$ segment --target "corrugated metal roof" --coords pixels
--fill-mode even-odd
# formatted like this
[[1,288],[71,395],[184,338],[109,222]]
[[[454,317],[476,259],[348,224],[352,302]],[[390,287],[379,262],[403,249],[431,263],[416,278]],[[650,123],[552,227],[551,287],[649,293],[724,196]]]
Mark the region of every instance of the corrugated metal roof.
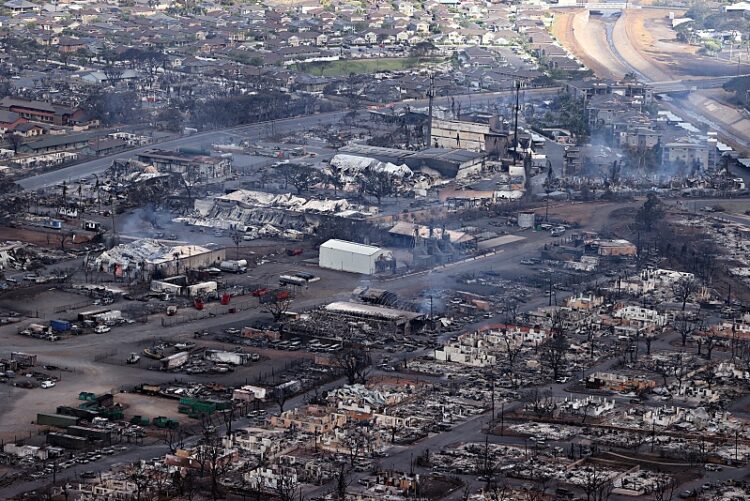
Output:
[[414,320],[425,316],[419,313],[408,311],[363,304],[348,302],[335,302],[326,306],[325,310],[331,312],[384,319],[387,320]]
[[[431,238],[435,240],[442,240],[444,229],[432,227],[432,236],[430,236],[430,229],[428,226],[420,225],[402,221],[395,224],[389,231],[389,233],[409,237],[413,237],[416,229],[420,238],[425,239]],[[451,243],[465,243],[474,240],[474,237],[465,232],[452,230],[444,230],[449,238]]]
[[341,240],[335,239],[331,239],[321,245],[320,248],[327,248],[357,254],[370,256],[382,250],[378,247]]

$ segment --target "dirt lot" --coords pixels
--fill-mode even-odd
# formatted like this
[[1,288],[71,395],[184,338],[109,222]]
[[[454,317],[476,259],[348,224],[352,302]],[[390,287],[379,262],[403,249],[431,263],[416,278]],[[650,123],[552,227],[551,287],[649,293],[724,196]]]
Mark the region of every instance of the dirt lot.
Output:
[[[37,246],[57,249],[61,249],[61,239],[63,234],[59,231],[42,229],[36,230],[18,228],[0,227],[0,240],[15,241],[19,241],[32,244]],[[78,246],[89,242],[91,237],[88,233],[81,230],[76,232],[74,241],[66,232],[65,244],[66,248],[70,247],[74,248]]]
[[[549,212],[549,219],[557,221],[565,221],[571,224],[577,224],[584,227],[599,227],[603,219],[601,214],[609,214],[614,208],[622,206],[622,203],[598,203],[594,204],[589,202],[585,204],[581,203],[550,205]],[[543,217],[545,213],[545,208],[539,208],[535,210],[536,214]]]
[[150,419],[159,416],[163,416],[180,421],[181,423],[192,424],[195,422],[185,415],[178,412],[178,401],[135,393],[121,393],[116,395],[115,402],[121,404],[125,409],[126,420],[137,415],[148,417]]
[[3,295],[0,301],[0,309],[15,310],[20,310],[37,318],[51,319],[62,316],[66,318],[70,316],[68,313],[55,313],[56,309],[78,304],[85,302],[87,298],[81,295],[57,290],[53,290],[54,285],[50,284],[45,284],[24,289],[15,289]]

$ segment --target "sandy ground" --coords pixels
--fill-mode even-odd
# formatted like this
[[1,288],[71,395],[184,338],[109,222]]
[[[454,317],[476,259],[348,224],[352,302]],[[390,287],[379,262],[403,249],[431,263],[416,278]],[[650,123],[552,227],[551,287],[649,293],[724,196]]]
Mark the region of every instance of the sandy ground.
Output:
[[[608,214],[616,208],[621,206],[621,204],[607,203],[596,203],[594,211],[592,208],[592,202],[576,204],[551,205],[549,209],[549,218],[556,220],[562,220],[572,224],[578,224],[582,226],[595,226],[600,222],[602,213]],[[544,217],[545,212],[545,208],[540,208],[535,211],[537,215]]]
[[[46,389],[37,388],[31,389],[12,388],[6,385],[0,386],[0,394],[7,394],[9,398],[4,398],[0,403],[0,408],[3,412],[0,422],[0,439],[5,440],[13,439],[21,430],[28,429],[30,424],[35,421],[37,413],[54,413],[57,405],[79,406],[78,396],[81,391],[89,391],[100,394],[111,390],[111,381],[107,381],[103,369],[81,360],[75,372],[48,371],[50,374],[63,377],[54,388]],[[71,357],[75,356],[75,352],[66,353],[63,349],[59,357],[45,356],[46,363],[65,362]],[[35,425],[31,429],[38,429]]]
[[178,401],[174,400],[134,393],[121,393],[116,396],[116,401],[125,407],[125,414],[127,419],[137,415],[148,417],[150,420],[155,417],[162,416],[177,420],[183,423],[190,423],[194,421],[185,415],[178,412]]
[[615,22],[612,34],[613,43],[622,58],[633,68],[651,81],[666,81],[674,79],[669,74],[661,70],[660,65],[654,64],[654,60],[658,58],[664,58],[665,54],[655,47],[655,40],[651,33],[645,26],[647,18],[651,25],[654,19],[661,17],[664,13],[660,11],[637,12],[627,11]]
[[[623,68],[636,71],[643,80],[654,82],[667,82],[690,78],[730,75],[750,72],[750,65],[739,66],[697,54],[696,49],[676,41],[676,35],[669,25],[668,12],[673,11],[677,16],[682,15],[682,11],[658,9],[631,9],[626,11],[615,21],[590,18],[580,12],[555,14],[562,17],[556,21],[554,31],[559,40],[602,78],[618,77]],[[720,129],[724,134],[722,139],[739,148],[750,148],[750,120],[745,112],[727,103],[727,96],[719,90],[705,90],[692,93],[689,97],[666,104],[675,112],[696,123],[702,122],[711,129]],[[614,23],[612,27],[612,45],[617,53],[612,51],[606,36],[606,28],[601,25],[605,22]]]
[[[61,316],[68,318],[70,314],[64,313],[55,313],[56,309],[80,304],[89,299],[82,295],[55,290],[50,290],[55,286],[48,284],[42,287],[37,287],[32,288],[27,291],[20,289],[13,292],[12,294],[4,295],[0,302],[0,309],[6,309],[10,310],[19,309],[31,313],[38,318],[52,319]],[[91,305],[92,309],[97,307]],[[40,288],[44,291],[40,293]]]
[[567,11],[556,12],[553,33],[555,37],[589,68],[596,74],[603,77],[615,79],[622,78],[627,72],[626,67],[620,63],[610,49],[606,41],[605,25],[603,21],[589,16],[587,10]]
[[[686,77],[734,75],[738,71],[737,65],[697,54],[697,47],[687,45],[677,41],[675,32],[669,25],[668,13],[673,11],[677,17],[684,13],[674,9],[628,9],[618,18],[589,16],[583,10],[557,12],[553,32],[560,42],[589,65],[594,72],[605,78],[614,74],[627,72],[631,68],[640,72],[650,81],[670,81]],[[606,33],[607,25],[611,26],[613,42],[617,55],[613,52],[607,41]],[[750,66],[741,66],[739,72],[750,73]]]
[[[129,388],[141,382],[156,383],[166,383],[177,380],[209,383],[214,382],[229,385],[238,385],[253,382],[261,374],[269,378],[297,360],[313,358],[311,354],[302,352],[283,352],[271,350],[258,350],[263,358],[261,362],[238,368],[233,372],[225,375],[208,374],[196,375],[148,370],[148,363],[131,366],[124,363],[125,358],[130,351],[136,351],[132,345],[121,345],[111,350],[108,358],[90,362],[80,359],[80,350],[75,348],[69,349],[61,348],[56,355],[47,354],[43,356],[44,363],[65,366],[75,360],[76,368],[71,371],[45,371],[50,374],[62,378],[53,389],[29,389],[15,388],[8,385],[0,385],[0,440],[11,440],[29,428],[38,413],[54,413],[57,405],[79,406],[78,395],[84,391],[100,394],[111,391],[115,396],[115,402],[126,405],[125,415],[127,419],[135,415],[143,415],[151,418],[162,415],[191,422],[177,412],[177,401],[120,391],[124,384]],[[203,343],[214,348],[232,349],[236,346],[215,342]],[[42,430],[34,425],[31,429]]]

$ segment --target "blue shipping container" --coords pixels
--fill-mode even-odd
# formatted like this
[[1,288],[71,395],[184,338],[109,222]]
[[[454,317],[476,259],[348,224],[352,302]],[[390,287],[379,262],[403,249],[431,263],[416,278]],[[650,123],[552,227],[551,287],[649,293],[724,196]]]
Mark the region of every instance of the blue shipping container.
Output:
[[67,321],[63,320],[53,320],[50,322],[50,326],[54,331],[61,332],[68,332],[71,328],[71,323]]

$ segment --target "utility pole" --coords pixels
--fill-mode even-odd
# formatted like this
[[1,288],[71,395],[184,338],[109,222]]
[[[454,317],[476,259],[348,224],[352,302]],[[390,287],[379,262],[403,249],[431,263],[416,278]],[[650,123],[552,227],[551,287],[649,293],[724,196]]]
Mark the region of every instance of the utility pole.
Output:
[[550,272],[549,276],[548,289],[548,295],[549,299],[548,302],[548,306],[552,306],[552,302],[553,286],[552,274]]
[[501,413],[500,418],[501,422],[500,429],[500,436],[503,436],[504,430],[504,402],[505,401],[501,402]]
[[735,430],[735,462],[738,462],[738,430]]
[[490,372],[491,378],[491,418],[490,423],[494,425],[495,417],[495,382],[494,373]]
[[513,165],[515,166],[517,162],[518,142],[518,121],[519,105],[520,89],[521,85],[520,80],[516,80],[516,103],[515,108],[514,131],[514,144]]
[[112,222],[112,226],[113,246],[117,245],[117,234],[115,216],[116,209],[115,206],[116,198],[110,195],[111,217]]
[[432,131],[433,109],[434,87],[434,74],[430,73],[430,78],[428,94],[428,123],[427,144],[428,148],[432,146]]

